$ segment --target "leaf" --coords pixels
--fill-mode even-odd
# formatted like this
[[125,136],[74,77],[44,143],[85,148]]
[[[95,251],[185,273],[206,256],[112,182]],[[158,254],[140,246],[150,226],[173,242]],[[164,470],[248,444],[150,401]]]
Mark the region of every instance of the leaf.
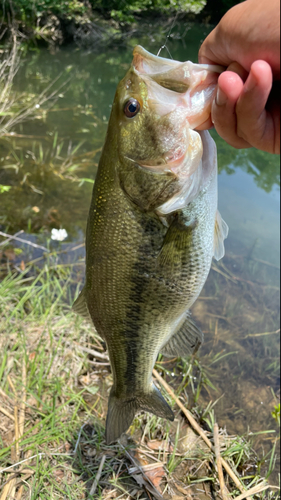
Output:
[[2,194],[9,191],[10,190],[12,186],[2,185],[0,183],[0,193]]
[[147,442],[147,445],[150,449],[158,451],[163,451],[171,453],[173,452],[173,448],[171,444],[170,444],[166,441],[156,440],[152,440]]
[[132,476],[139,485],[140,486],[142,486],[151,493],[152,493],[155,499],[158,500],[164,500],[163,496],[158,492],[160,490],[156,489],[153,485],[151,485],[145,477],[140,474],[132,474]]
[[86,389],[90,394],[94,395],[98,392],[99,388],[100,387],[94,386],[90,387],[86,387]]
[[150,470],[148,470],[145,472],[145,476],[149,479],[155,488],[161,493],[162,493],[161,489],[160,488],[160,484],[161,480],[165,477],[165,471],[162,465],[158,467]]
[[14,251],[15,250],[11,248],[4,250],[4,254],[7,258],[7,259],[12,261],[15,260],[16,256]]
[[81,178],[79,185],[79,187],[83,185],[84,182],[88,182],[89,183],[94,184],[95,180],[94,179],[86,178]]
[[[133,465],[134,466],[129,469],[129,473],[135,480],[140,486],[142,486],[154,496],[155,500],[164,500],[160,489],[156,487],[147,474],[147,472],[162,467],[162,464],[148,464],[146,460],[142,458],[137,451],[134,457],[123,447],[126,455],[129,458]],[[161,480],[163,476],[161,476]]]

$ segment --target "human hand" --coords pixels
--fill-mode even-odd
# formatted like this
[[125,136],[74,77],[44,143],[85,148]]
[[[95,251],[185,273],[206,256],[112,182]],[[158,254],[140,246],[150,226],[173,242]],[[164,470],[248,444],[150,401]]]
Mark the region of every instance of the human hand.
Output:
[[218,25],[203,43],[199,52],[199,63],[218,64],[226,66],[227,70],[219,76],[217,94],[214,100],[210,119],[201,129],[210,128],[213,124],[219,133],[228,143],[237,148],[253,147],[273,153],[280,153],[280,124],[279,91],[277,82],[280,78],[280,67],[279,0],[274,0],[248,0],[231,9],[222,19]]

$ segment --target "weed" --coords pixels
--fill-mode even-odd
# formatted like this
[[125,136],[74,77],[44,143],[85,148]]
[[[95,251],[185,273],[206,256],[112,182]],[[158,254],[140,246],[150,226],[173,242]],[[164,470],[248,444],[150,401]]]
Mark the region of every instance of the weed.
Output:
[[[20,63],[21,49],[20,43],[17,38],[15,30],[12,28],[11,42],[1,54],[0,67],[0,137],[10,132],[17,125],[22,123],[32,116],[39,113],[44,107],[44,105],[48,106],[53,105],[59,94],[62,90],[68,84],[69,80],[64,78],[60,75],[46,87],[42,93],[36,96],[26,93],[16,93],[13,86],[13,81],[18,71]],[[63,81],[60,84],[59,80]]]
[[[73,499],[91,498],[90,491],[103,459],[100,479],[93,498],[111,498],[114,494],[121,498],[146,498],[146,491],[153,498],[157,498],[158,480],[170,497],[183,491],[195,493],[204,483],[207,492],[213,490],[218,491],[219,485],[214,469],[212,453],[206,449],[193,431],[188,427],[178,411],[175,426],[149,414],[142,414],[136,418],[130,431],[136,442],[129,437],[114,446],[105,446],[103,425],[111,376],[106,366],[100,366],[98,360],[91,360],[84,350],[76,347],[90,345],[93,352],[102,352],[100,341],[92,327],[83,322],[71,312],[70,305],[76,290],[76,284],[69,268],[45,265],[42,270],[29,269],[20,274],[15,272],[6,276],[0,284],[1,303],[0,340],[1,357],[0,370],[1,451],[0,456],[2,482],[0,486],[5,493],[8,484],[13,493],[21,492],[23,500],[28,498],[49,500],[62,496]],[[261,460],[258,460],[247,437],[228,436],[225,430],[220,430],[221,454],[237,470],[247,487],[259,484],[265,463],[268,469],[267,478],[274,468],[276,452],[275,448]],[[184,399],[186,387],[192,387],[190,380],[201,370],[199,381],[202,390],[212,384],[199,360],[194,361],[182,379],[177,396]],[[198,406],[193,409],[199,421],[207,423],[210,436],[216,419],[214,413],[215,403],[211,403],[204,409]],[[178,378],[185,361],[180,360],[173,379]],[[163,370],[163,357],[159,365],[167,378],[171,379],[170,370]],[[268,493],[261,498],[277,498],[275,492]],[[234,486],[230,482],[226,484],[231,492]],[[198,388],[194,386],[192,390],[195,396]],[[214,358],[208,364],[213,366]]]

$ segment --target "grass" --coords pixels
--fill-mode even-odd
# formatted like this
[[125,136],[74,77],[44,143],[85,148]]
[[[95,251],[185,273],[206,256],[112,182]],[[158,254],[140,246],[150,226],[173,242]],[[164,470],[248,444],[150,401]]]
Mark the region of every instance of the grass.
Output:
[[[59,498],[72,499],[92,498],[111,499],[148,498],[200,498],[220,497],[214,455],[187,423],[180,410],[175,405],[172,397],[163,391],[168,401],[173,405],[176,416],[175,423],[171,424],[150,414],[142,414],[136,418],[128,434],[113,446],[105,446],[104,429],[108,392],[112,379],[99,339],[93,328],[71,312],[70,304],[77,292],[77,285],[69,267],[48,266],[46,262],[42,270],[31,268],[22,273],[10,272],[1,282],[0,359],[0,499],[53,499]],[[210,371],[215,364],[224,361],[224,353],[212,357],[206,365],[196,358],[188,365],[186,360],[176,360],[172,365],[160,356],[157,367],[182,402],[193,401],[192,413],[212,441],[216,404],[210,402],[204,409],[200,402],[201,394],[208,388],[216,389],[210,377]],[[260,460],[252,449],[253,436],[229,436],[224,428],[220,430],[221,456],[226,459],[248,489],[256,485],[275,468],[275,447]],[[252,498],[277,499],[277,492],[273,489],[259,493]],[[240,492],[225,474],[226,485],[234,499]],[[100,477],[96,487],[93,481],[100,471]],[[90,353],[97,352],[97,357]]]

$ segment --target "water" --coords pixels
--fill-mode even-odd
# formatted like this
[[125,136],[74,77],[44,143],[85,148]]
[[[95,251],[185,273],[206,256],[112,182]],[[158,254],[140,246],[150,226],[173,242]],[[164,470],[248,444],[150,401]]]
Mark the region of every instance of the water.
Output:
[[[205,333],[205,344],[200,354],[202,363],[209,367],[208,372],[217,389],[202,394],[203,402],[217,399],[224,394],[216,406],[216,414],[220,425],[226,425],[229,432],[245,434],[249,427],[252,432],[277,428],[271,413],[279,393],[278,354],[279,347],[277,331],[279,319],[279,158],[256,150],[237,151],[229,146],[212,131],[218,147],[219,177],[219,208],[230,229],[226,245],[226,256],[222,262],[214,265],[202,294],[193,309],[193,314]],[[53,228],[66,230],[68,237],[62,244],[54,242],[53,247],[67,250],[60,261],[80,263],[78,278],[82,280],[84,251],[83,243],[91,192],[116,86],[130,64],[133,45],[140,44],[156,54],[165,39],[166,28],[155,27],[154,36],[135,37],[128,45],[86,52],[70,46],[53,55],[44,50],[28,52],[16,80],[16,89],[37,95],[61,73],[60,82],[70,79],[66,86],[59,91],[59,97],[47,113],[38,108],[38,118],[14,129],[15,135],[0,139],[0,185],[11,186],[9,191],[1,194],[0,229],[11,234],[24,229],[23,237],[34,243],[47,245]],[[175,27],[169,42],[169,49],[174,59],[196,61],[200,42],[208,32],[207,28],[195,25]],[[10,261],[22,269],[31,260],[42,256],[42,250],[16,242],[2,257],[2,262]],[[273,444],[274,434],[268,434],[267,443]],[[161,55],[168,56],[164,49]],[[215,360],[219,353],[222,359]],[[259,438],[259,443],[267,444]]]

